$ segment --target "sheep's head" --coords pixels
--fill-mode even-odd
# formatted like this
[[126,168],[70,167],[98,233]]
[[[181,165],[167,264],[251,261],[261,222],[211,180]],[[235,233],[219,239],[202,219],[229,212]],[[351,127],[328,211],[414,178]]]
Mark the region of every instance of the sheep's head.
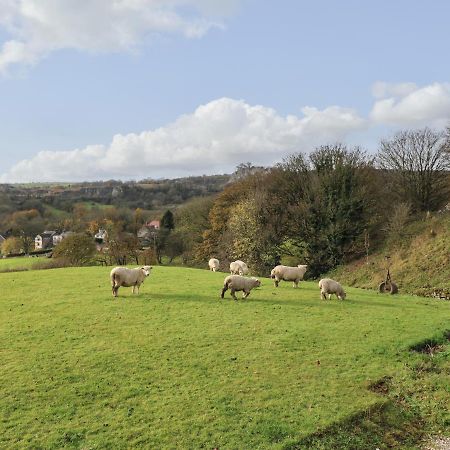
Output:
[[253,277],[254,285],[256,287],[260,287],[261,285],[261,283],[259,279]]
[[141,269],[146,277],[149,276],[152,269],[152,266],[144,266],[142,267],[141,268]]
[[275,269],[272,269],[270,276],[273,280],[275,277]]

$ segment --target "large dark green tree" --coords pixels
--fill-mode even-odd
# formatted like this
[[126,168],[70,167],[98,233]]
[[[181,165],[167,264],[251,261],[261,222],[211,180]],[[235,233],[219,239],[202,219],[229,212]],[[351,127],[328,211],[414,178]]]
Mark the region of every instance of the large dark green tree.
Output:
[[320,146],[310,156],[313,173],[316,179],[314,191],[311,192],[308,237],[308,250],[311,269],[316,275],[326,271],[340,263],[350,254],[358,251],[358,247],[361,242],[364,230],[370,226],[374,213],[375,200],[367,187],[372,171],[372,162],[363,151],[358,148],[350,149],[341,144]]
[[167,210],[161,218],[160,227],[169,230],[173,230],[175,227],[174,217],[173,213],[169,210]]

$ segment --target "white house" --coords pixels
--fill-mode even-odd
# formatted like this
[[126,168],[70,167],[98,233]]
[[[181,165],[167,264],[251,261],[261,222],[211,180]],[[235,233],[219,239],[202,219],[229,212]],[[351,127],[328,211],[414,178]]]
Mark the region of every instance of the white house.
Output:
[[44,231],[43,233],[39,234],[35,237],[35,248],[36,250],[40,250],[52,247],[53,245],[53,236],[57,234],[56,231]]
[[103,243],[107,240],[108,234],[106,230],[104,229],[99,229],[97,233],[96,233],[94,237],[96,242],[99,243]]
[[61,241],[71,234],[73,234],[73,232],[71,231],[65,231],[61,233],[57,233],[54,235],[52,237],[53,246],[54,246],[58,245]]

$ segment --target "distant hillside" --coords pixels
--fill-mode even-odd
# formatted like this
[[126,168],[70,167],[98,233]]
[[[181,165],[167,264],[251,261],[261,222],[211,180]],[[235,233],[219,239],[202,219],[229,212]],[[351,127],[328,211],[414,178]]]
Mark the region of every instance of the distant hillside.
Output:
[[431,296],[434,291],[442,289],[448,291],[450,287],[450,212],[445,212],[426,219],[416,220],[406,225],[400,234],[388,238],[385,245],[372,254],[369,252],[368,264],[365,258],[340,267],[331,272],[330,276],[348,285],[358,287],[376,289],[380,282],[384,280],[386,263],[385,256],[389,254],[391,263],[390,273],[394,282],[399,286],[400,292],[408,292],[413,294]]
[[11,211],[17,209],[33,207],[36,200],[59,210],[71,211],[73,204],[81,202],[92,202],[102,205],[113,205],[118,207],[139,208],[149,210],[158,209],[166,205],[175,205],[183,203],[193,197],[206,196],[220,192],[230,180],[231,175],[213,175],[211,176],[200,176],[174,179],[154,180],[149,179],[137,182],[127,182],[115,181],[80,183],[49,183],[6,185],[0,185],[0,201],[4,207]]

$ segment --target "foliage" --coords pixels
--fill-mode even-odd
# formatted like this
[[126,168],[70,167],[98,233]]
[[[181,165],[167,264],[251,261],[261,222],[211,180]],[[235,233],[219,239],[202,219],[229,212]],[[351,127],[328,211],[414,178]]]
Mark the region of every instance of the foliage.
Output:
[[378,154],[378,162],[381,168],[386,169],[389,182],[393,187],[393,191],[398,193],[400,201],[410,204],[414,211],[436,211],[447,203],[450,195],[449,173],[450,165],[450,144],[446,141],[443,133],[437,132],[425,128],[420,130],[403,131],[398,133],[390,140],[382,140],[380,150]]
[[195,254],[196,248],[202,241],[202,235],[208,227],[208,218],[214,200],[210,197],[206,197],[204,198],[197,198],[190,201],[175,211],[175,221],[177,230],[184,235],[183,250],[183,262],[191,264],[195,263]]
[[406,226],[410,217],[411,213],[411,208],[409,204],[405,203],[399,203],[393,205],[392,212],[390,216],[387,221],[387,231],[389,238],[394,240],[403,238],[406,232]]
[[245,179],[239,183],[235,183],[228,186],[217,196],[209,212],[208,218],[209,222],[209,226],[203,233],[203,239],[200,245],[196,246],[196,259],[203,262],[208,260],[212,255],[225,262],[230,260],[227,249],[229,244],[228,222],[233,206],[246,196],[246,185],[249,179]]
[[308,157],[300,153],[291,155],[273,169],[248,176],[228,187],[216,199],[210,212],[210,227],[204,234],[204,240],[198,251],[203,261],[212,255],[225,260],[237,258],[247,261],[256,273],[267,274],[286,254],[296,259],[296,264],[308,262],[310,275],[317,276],[352,256],[364,250],[364,232],[377,224],[376,202],[372,180],[374,173],[371,160],[358,148],[348,149],[343,145],[321,146]]
[[53,252],[53,258],[65,258],[72,266],[81,266],[89,263],[91,260],[95,252],[95,245],[91,237],[85,234],[73,233],[68,236],[56,246]]
[[163,254],[169,258],[169,264],[177,257],[182,255],[185,249],[186,235],[181,231],[175,231],[171,232],[167,239],[163,250]]
[[167,210],[162,217],[161,220],[160,224],[161,228],[164,228],[168,230],[173,230],[175,226],[174,221],[174,217],[173,213],[169,210]]
[[230,238],[230,247],[229,254],[232,259],[237,259],[246,261],[251,268],[253,273],[268,274],[273,266],[278,260],[274,251],[274,247],[270,241],[266,239],[264,224],[264,219],[262,216],[262,205],[266,203],[267,199],[264,192],[253,192],[233,207],[230,212],[230,217],[228,221],[228,230]]
[[[367,179],[370,175],[371,162],[359,148],[349,150],[341,144],[331,146],[321,146],[310,157],[317,180],[310,208],[311,218],[307,238],[310,269],[316,276],[344,261],[346,257],[356,251],[361,251],[361,242],[364,230],[369,227],[373,213],[373,207],[375,200],[366,189]],[[358,240],[360,248],[354,248]]]
[[126,265],[128,261],[132,261],[139,265],[139,255],[140,245],[137,237],[130,233],[112,231],[108,238],[108,249],[106,253],[109,258],[111,264],[122,265]]
[[9,237],[2,242],[1,247],[1,253],[4,255],[14,254],[19,253],[21,252],[23,248],[22,246],[22,242],[19,238],[15,237]]
[[[35,272],[1,274],[0,337],[2,344],[2,369],[0,373],[0,448],[215,448],[272,449],[419,448],[421,433],[435,433],[448,427],[448,398],[449,344],[433,357],[408,350],[412,345],[442,333],[448,326],[448,304],[404,295],[394,298],[348,287],[348,301],[320,301],[317,283],[303,282],[298,290],[285,284],[276,289],[268,279],[244,301],[218,300],[223,274],[183,268],[155,267],[136,297],[126,287],[117,301],[111,298],[108,267],[84,267]],[[384,379],[390,380],[384,395],[370,389]]]

